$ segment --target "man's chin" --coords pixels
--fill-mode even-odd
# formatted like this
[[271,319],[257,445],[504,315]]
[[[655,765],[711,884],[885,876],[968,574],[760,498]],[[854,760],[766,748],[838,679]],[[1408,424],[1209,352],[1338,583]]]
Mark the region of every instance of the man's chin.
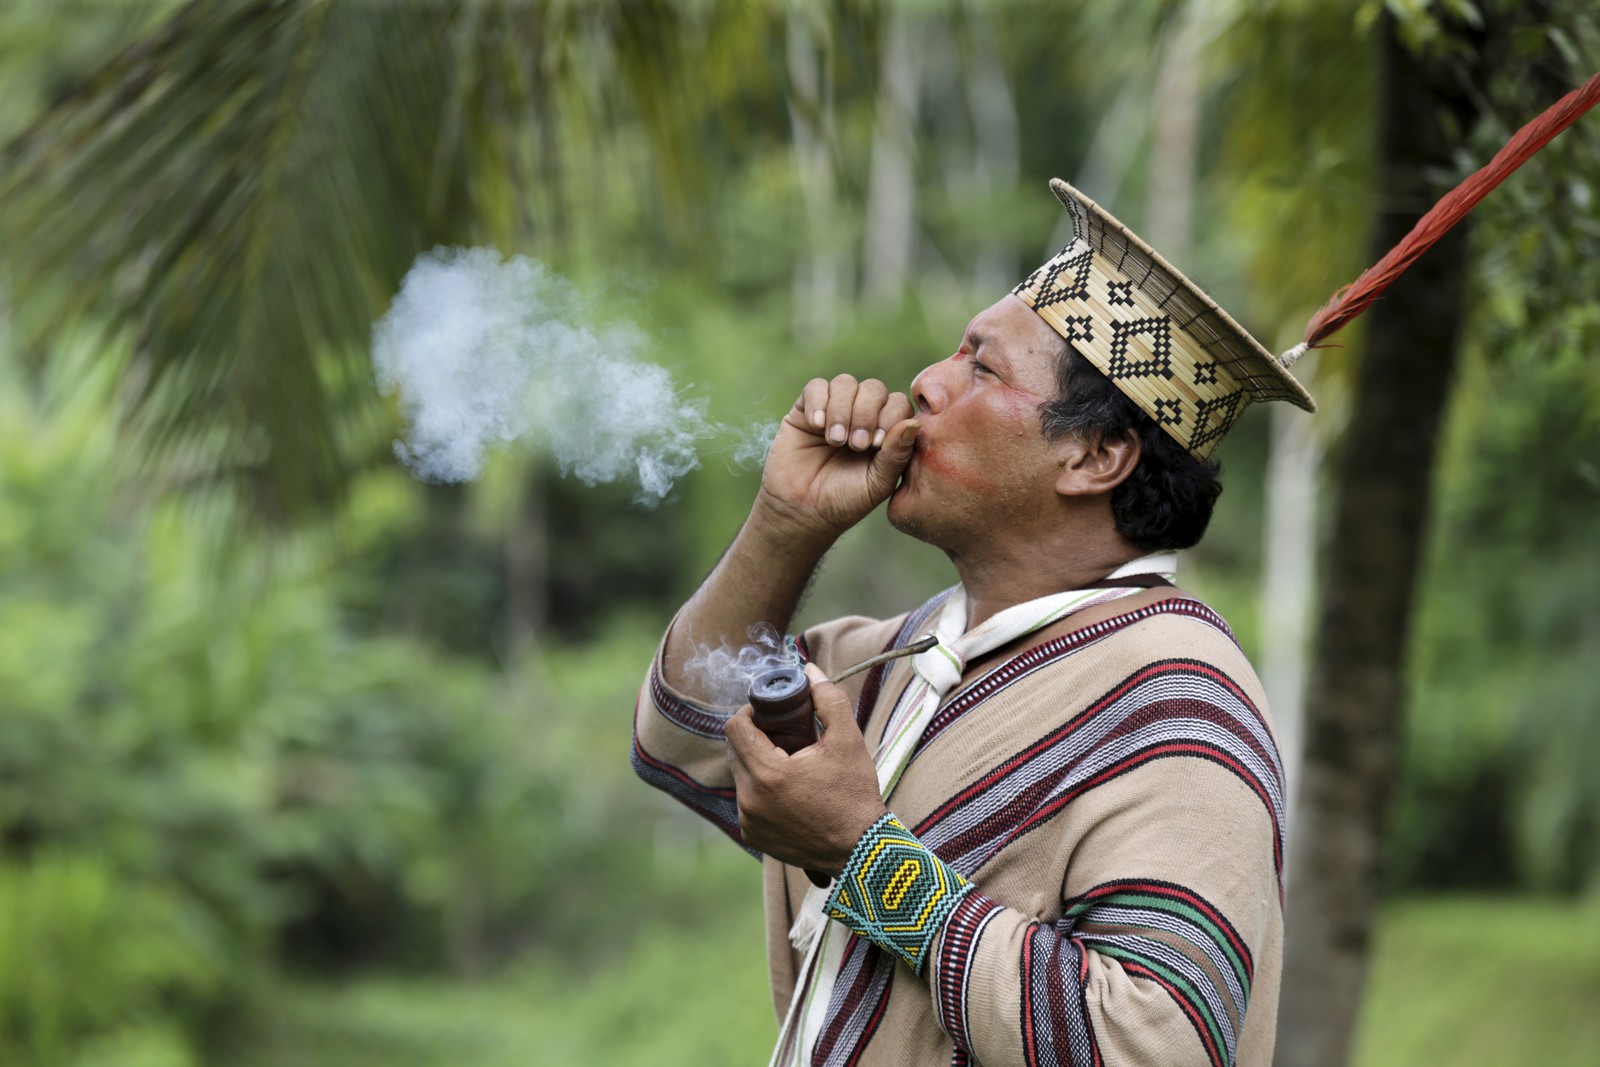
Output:
[[886,510],[888,521],[895,530],[919,540],[929,541],[929,536],[924,526],[918,520],[914,497],[914,492],[906,482],[902,481],[900,485],[890,497]]

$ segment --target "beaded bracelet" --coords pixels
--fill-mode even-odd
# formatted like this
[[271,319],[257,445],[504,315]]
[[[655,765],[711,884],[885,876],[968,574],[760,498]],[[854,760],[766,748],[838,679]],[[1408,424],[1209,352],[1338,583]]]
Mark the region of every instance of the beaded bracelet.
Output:
[[958,902],[974,887],[916,838],[893,814],[886,814],[863,835],[839,876],[827,905],[828,915],[905,961],[920,975],[930,947]]

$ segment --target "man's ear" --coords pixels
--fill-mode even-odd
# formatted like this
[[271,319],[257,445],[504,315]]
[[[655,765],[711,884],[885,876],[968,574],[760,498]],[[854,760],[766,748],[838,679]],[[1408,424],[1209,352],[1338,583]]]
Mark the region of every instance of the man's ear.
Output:
[[1130,429],[1117,434],[1088,437],[1071,435],[1062,442],[1064,460],[1055,487],[1059,495],[1076,497],[1108,494],[1129,477],[1142,457],[1142,445],[1139,435]]

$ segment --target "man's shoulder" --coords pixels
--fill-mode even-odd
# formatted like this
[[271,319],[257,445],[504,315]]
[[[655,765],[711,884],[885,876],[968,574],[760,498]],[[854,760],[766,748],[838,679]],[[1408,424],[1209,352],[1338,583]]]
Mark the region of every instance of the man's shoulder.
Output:
[[1094,655],[1106,657],[1101,666],[1111,688],[1126,687],[1144,699],[1163,702],[1181,694],[1186,698],[1216,697],[1224,691],[1259,718],[1268,719],[1265,693],[1254,668],[1231,628],[1219,613],[1200,599],[1185,593],[1136,610],[1107,624],[1106,640],[1096,641]]
[[1063,621],[1034,643],[1065,651],[1092,646],[1102,655],[1134,659],[1171,657],[1177,653],[1233,659],[1243,657],[1237,639],[1223,616],[1199,598],[1181,589],[1165,589],[1101,605]]
[[1174,590],[1173,595],[1120,614],[1116,618],[1117,628],[1124,632],[1129,650],[1148,650],[1150,655],[1169,656],[1176,650],[1184,650],[1195,655],[1242,658],[1243,654],[1235,633],[1221,614],[1203,600],[1186,591]]
[[1125,609],[1054,638],[1030,654],[1038,663],[1057,663],[1063,668],[1055,680],[1071,673],[1081,681],[1085,671],[1107,689],[1116,689],[1136,678],[1167,676],[1166,688],[1184,678],[1210,676],[1226,679],[1256,704],[1263,702],[1259,679],[1231,628],[1218,612],[1198,598],[1180,590],[1176,594]]

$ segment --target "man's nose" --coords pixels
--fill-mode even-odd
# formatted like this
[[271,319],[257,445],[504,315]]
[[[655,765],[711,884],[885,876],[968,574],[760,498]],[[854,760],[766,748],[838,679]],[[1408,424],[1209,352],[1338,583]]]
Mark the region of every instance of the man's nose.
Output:
[[911,386],[911,395],[919,410],[935,414],[947,404],[949,397],[948,385],[944,379],[944,370],[950,361],[946,360],[923,369],[914,379]]

